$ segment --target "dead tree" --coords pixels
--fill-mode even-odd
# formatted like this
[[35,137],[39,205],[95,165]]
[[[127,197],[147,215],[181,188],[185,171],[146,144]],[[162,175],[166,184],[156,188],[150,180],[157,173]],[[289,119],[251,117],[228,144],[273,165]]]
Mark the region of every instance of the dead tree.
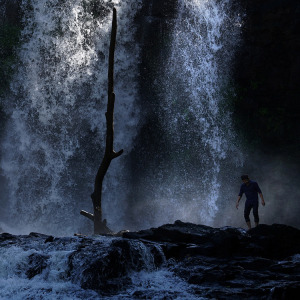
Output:
[[115,152],[113,147],[114,135],[114,128],[113,124],[114,108],[115,99],[114,88],[114,54],[115,50],[117,27],[117,23],[116,10],[114,7],[113,11],[113,15],[111,37],[110,43],[109,54],[108,81],[108,95],[107,110],[105,114],[106,120],[106,140],[105,151],[103,159],[101,164],[99,168],[95,179],[94,190],[91,196],[94,210],[94,214],[89,213],[85,211],[81,211],[80,213],[94,222],[94,234],[110,233],[111,231],[106,225],[106,220],[102,220],[102,190],[103,180],[106,173],[110,165],[111,161],[119,156],[123,153],[123,149],[118,152]]

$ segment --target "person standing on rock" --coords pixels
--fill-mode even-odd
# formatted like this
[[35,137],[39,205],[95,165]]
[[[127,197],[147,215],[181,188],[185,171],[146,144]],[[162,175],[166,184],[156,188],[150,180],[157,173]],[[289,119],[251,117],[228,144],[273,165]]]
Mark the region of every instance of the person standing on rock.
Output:
[[244,211],[244,217],[249,229],[251,229],[251,224],[249,216],[250,214],[251,209],[253,209],[253,212],[255,224],[256,227],[259,224],[258,207],[259,206],[258,195],[260,196],[262,205],[265,206],[265,202],[260,188],[259,187],[257,183],[249,179],[248,175],[242,175],[241,178],[243,182],[241,186],[240,190],[236,204],[236,208],[238,209],[240,199],[241,199],[243,194],[245,193],[246,197],[246,199]]

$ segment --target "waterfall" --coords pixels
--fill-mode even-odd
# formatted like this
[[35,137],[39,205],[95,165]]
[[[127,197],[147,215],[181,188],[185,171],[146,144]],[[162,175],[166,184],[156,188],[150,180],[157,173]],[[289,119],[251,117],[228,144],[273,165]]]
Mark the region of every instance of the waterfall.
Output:
[[123,202],[126,193],[119,192],[122,187],[122,164],[131,148],[133,139],[136,134],[139,113],[135,106],[137,95],[137,64],[139,57],[139,49],[133,41],[135,30],[133,19],[141,1],[101,0],[97,1],[83,0],[23,0],[22,5],[24,29],[21,34],[22,44],[18,52],[18,66],[10,87],[10,93],[5,100],[5,111],[10,117],[7,123],[2,149],[1,172],[7,179],[7,191],[2,197],[8,217],[1,226],[10,232],[27,233],[31,231],[47,232],[53,234],[71,234],[93,224],[78,214],[81,209],[92,210],[91,194],[96,173],[103,156],[105,125],[106,95],[109,39],[113,6],[118,9],[118,32],[115,65],[115,88],[116,98],[115,121],[115,149],[124,148],[125,154],[112,165],[105,181],[103,210],[110,213],[110,221],[113,225],[121,219]]
[[[115,149],[124,149],[125,153],[113,162],[105,178],[103,193],[103,212],[113,230],[154,226],[179,219],[213,226],[220,207],[235,194],[230,187],[229,172],[235,172],[242,160],[234,132],[226,96],[230,87],[231,65],[240,30],[238,11],[229,0],[177,0],[177,13],[169,24],[168,32],[162,32],[161,57],[148,56],[153,60],[159,60],[157,75],[149,74],[139,66],[141,47],[135,42],[137,26],[135,16],[145,2],[140,1],[100,0],[23,0],[22,5],[24,27],[18,52],[17,70],[11,84],[9,94],[4,101],[6,113],[9,117],[1,149],[1,174],[7,179],[7,188],[1,194],[5,215],[0,226],[6,231],[22,233],[37,231],[59,235],[88,231],[93,224],[78,214],[81,209],[92,211],[92,205],[90,197],[96,173],[103,156],[105,125],[106,94],[109,39],[112,7],[116,6],[118,13],[118,29],[115,68],[115,91],[116,95],[115,118]],[[143,80],[148,81],[156,97],[149,96],[146,105],[141,86]],[[152,137],[140,131],[141,126],[152,126]],[[139,147],[138,141],[153,144],[154,151],[147,150],[147,146]],[[152,123],[144,123],[149,115],[154,116]]]
[[161,104],[161,119],[166,130],[176,158],[175,175],[171,181],[171,190],[179,189],[177,198],[184,199],[184,203],[179,203],[179,210],[183,218],[212,225],[219,205],[218,200],[224,196],[221,173],[223,161],[230,160],[235,164],[241,163],[238,150],[233,144],[235,138],[231,123],[230,113],[227,109],[223,93],[228,86],[230,75],[230,66],[237,40],[238,27],[231,13],[230,1],[187,0],[179,2],[179,12],[174,31],[171,54],[167,64],[165,75],[167,79]]
[[227,95],[231,89],[231,66],[234,55],[234,51],[239,41],[240,25],[238,8],[233,7],[232,2],[227,0],[178,0],[177,15],[175,20],[169,20],[169,37],[162,28],[162,43],[168,44],[169,49],[161,53],[162,57],[158,63],[159,67],[156,78],[153,82],[153,88],[157,93],[158,103],[154,109],[157,130],[156,134],[159,141],[157,148],[157,153],[150,153],[155,157],[144,180],[140,180],[140,186],[135,189],[146,196],[142,206],[139,202],[135,207],[137,214],[142,217],[137,222],[145,227],[174,221],[177,219],[214,226],[219,209],[226,200],[232,200],[236,193],[230,186],[230,178],[237,179],[237,166],[241,166],[243,160],[233,129]]

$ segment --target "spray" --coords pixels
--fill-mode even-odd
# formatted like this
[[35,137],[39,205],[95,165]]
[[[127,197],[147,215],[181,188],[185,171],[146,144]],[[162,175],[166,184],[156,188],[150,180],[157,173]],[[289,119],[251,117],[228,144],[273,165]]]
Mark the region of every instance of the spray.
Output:
[[[8,183],[7,194],[2,196],[9,218],[3,220],[10,232],[26,233],[33,231],[45,232],[53,234],[69,234],[88,229],[90,225],[79,214],[80,209],[90,210],[92,206],[90,196],[93,189],[93,183],[102,155],[104,141],[106,92],[108,45],[112,5],[117,8],[120,20],[116,56],[116,81],[115,90],[117,97],[115,118],[116,138],[116,146],[130,151],[133,139],[137,132],[138,112],[135,107],[137,95],[136,81],[137,71],[136,67],[139,56],[139,48],[132,41],[135,30],[132,20],[140,4],[138,0],[133,4],[128,1],[61,1],[29,0],[22,3],[25,25],[22,34],[22,44],[18,53],[19,66],[11,84],[10,95],[5,99],[6,111],[10,116],[2,145],[1,171]],[[117,165],[113,165],[106,179],[106,183],[104,211],[110,212],[110,221],[114,224],[120,217],[123,198],[118,191],[117,178],[122,176],[122,161]],[[130,73],[125,72],[130,69]]]

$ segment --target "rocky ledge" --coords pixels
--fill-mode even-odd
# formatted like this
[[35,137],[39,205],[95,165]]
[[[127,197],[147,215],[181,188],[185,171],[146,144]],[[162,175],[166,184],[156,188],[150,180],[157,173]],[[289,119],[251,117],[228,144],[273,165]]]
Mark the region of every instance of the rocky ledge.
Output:
[[177,221],[173,224],[169,224],[156,228],[123,234],[123,237],[159,243],[167,259],[168,266],[174,273],[182,278],[192,286],[195,295],[211,299],[298,299],[300,292],[300,229],[280,224],[266,225],[261,225],[248,231],[238,228],[228,227],[216,228]]
[[[17,236],[5,233],[0,235],[0,298],[3,297],[39,299],[48,292],[47,297],[67,298],[76,295],[76,299],[211,299],[298,299],[300,292],[300,230],[289,226],[277,224],[269,225],[261,225],[248,231],[238,228],[228,227],[216,228],[177,221],[175,223],[136,232],[125,232],[122,237],[110,236],[80,236],[59,238],[35,233],[25,236]],[[6,285],[1,286],[4,281],[9,285],[14,277],[16,288],[6,291]],[[63,282],[68,285],[68,289],[58,287],[58,281],[61,287]],[[157,281],[158,272],[160,277]]]

